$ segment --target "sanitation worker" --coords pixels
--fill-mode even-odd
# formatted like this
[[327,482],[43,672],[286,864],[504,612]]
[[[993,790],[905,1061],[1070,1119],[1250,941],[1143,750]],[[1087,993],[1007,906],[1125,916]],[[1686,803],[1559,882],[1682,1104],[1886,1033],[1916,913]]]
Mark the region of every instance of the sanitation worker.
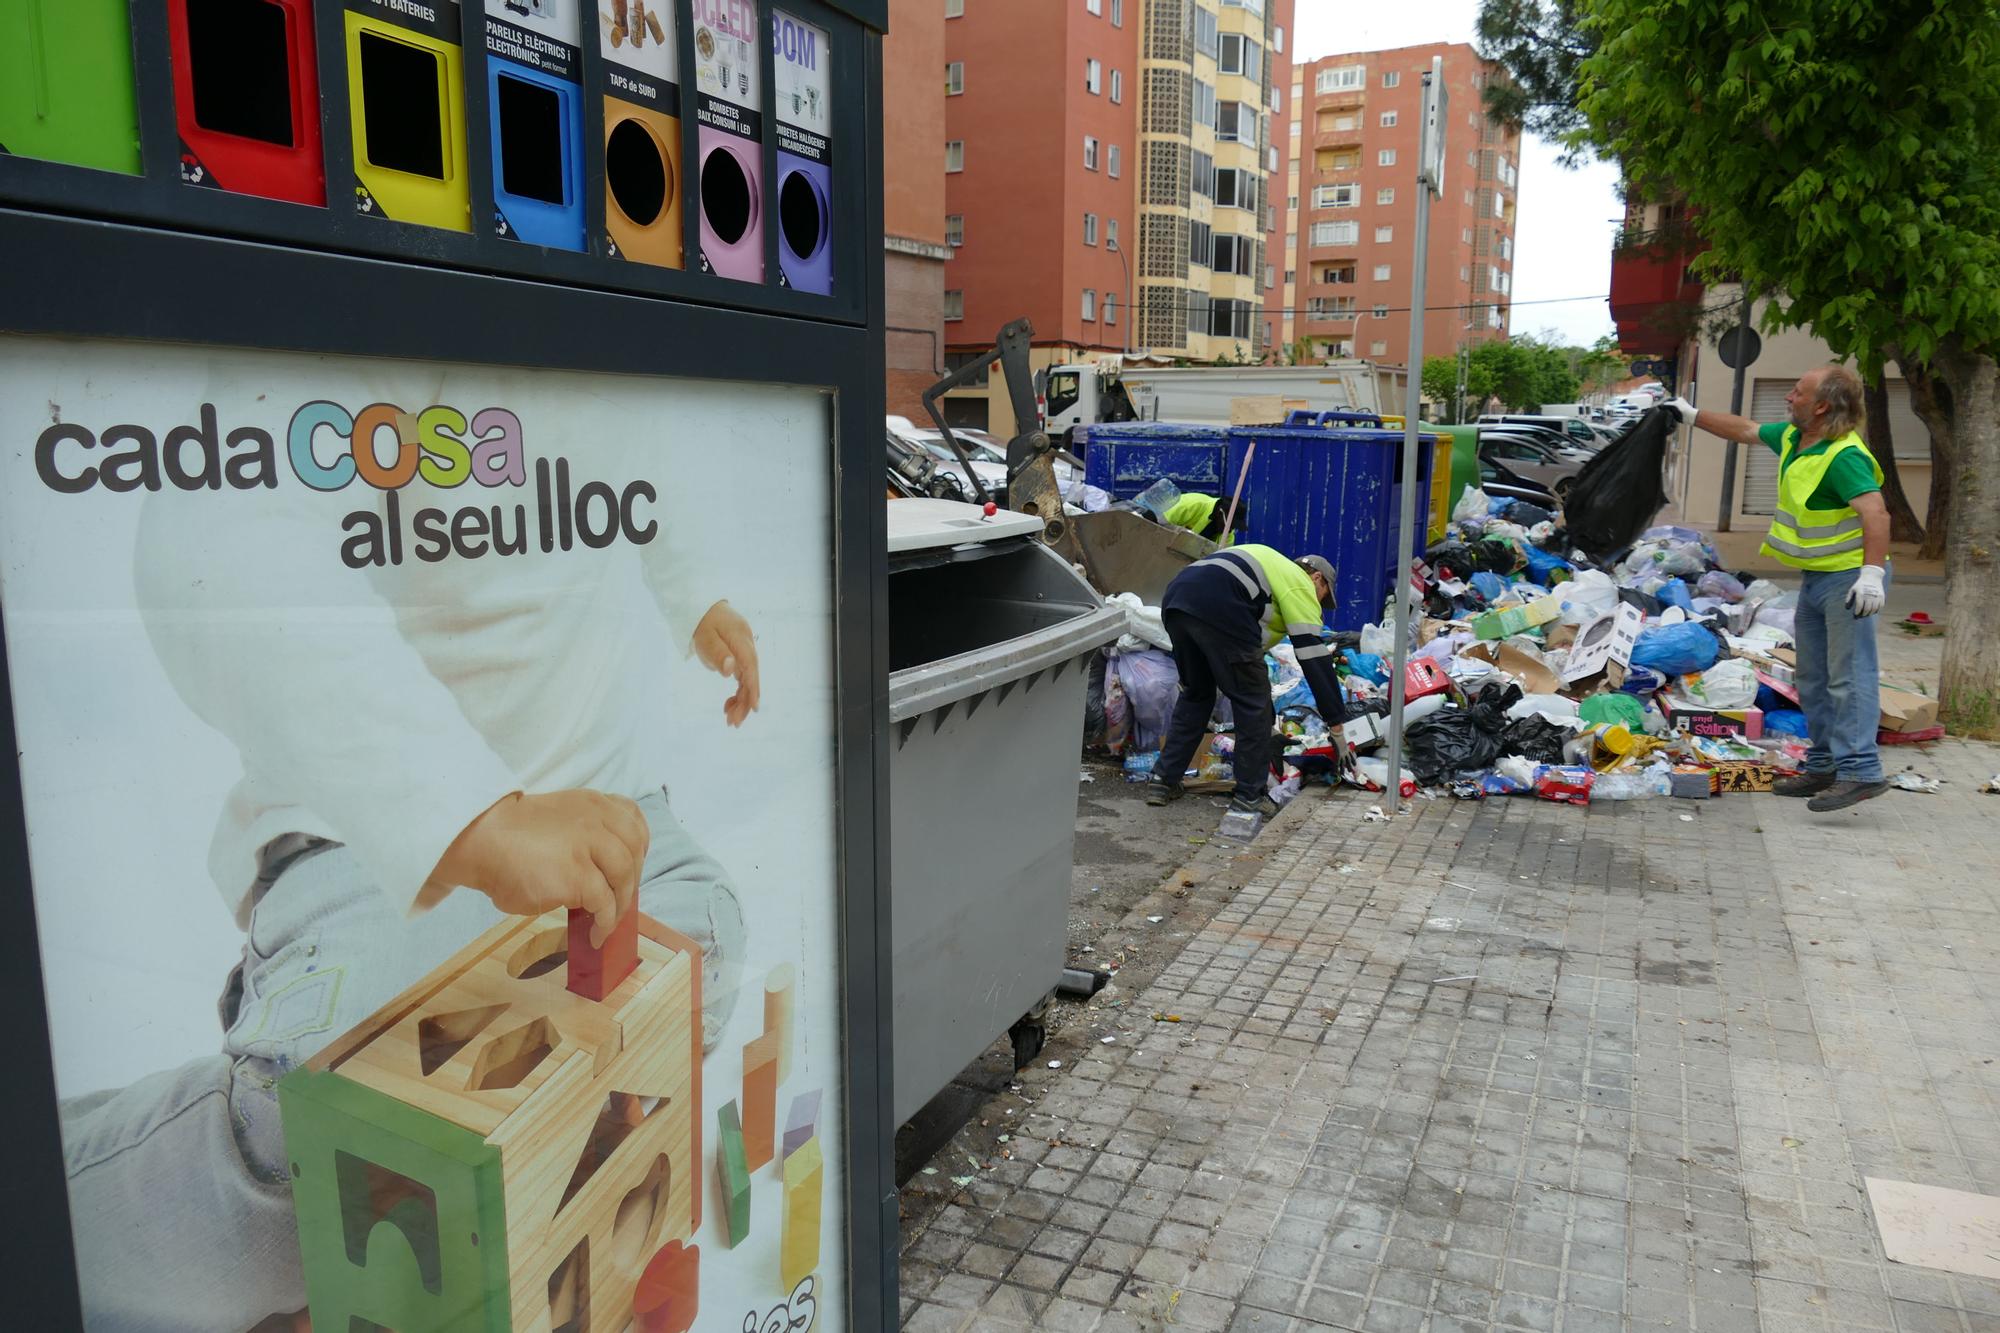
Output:
[[[1227,548],[1233,543],[1235,532],[1242,527],[1245,507],[1239,500],[1233,519],[1229,515],[1228,506],[1216,497],[1191,492],[1182,494],[1162,515],[1163,521],[1170,526],[1178,526]],[[1226,517],[1230,522],[1226,531],[1224,526]]]
[[1743,417],[1697,409],[1680,397],[1667,403],[1681,421],[1724,438],[1767,447],[1779,456],[1779,492],[1773,523],[1760,552],[1803,572],[1796,621],[1797,684],[1811,739],[1804,772],[1774,782],[1775,793],[1809,799],[1809,811],[1838,811],[1888,791],[1878,750],[1879,672],[1874,618],[1884,605],[1890,521],[1880,490],[1884,474],[1860,435],[1865,415],[1862,381],[1852,369],[1832,364],[1806,372],[1787,395],[1789,421],[1761,425]]
[[1233,812],[1274,816],[1278,808],[1267,794],[1274,710],[1264,654],[1289,637],[1323,720],[1335,728],[1347,717],[1322,624],[1323,612],[1334,604],[1334,567],[1323,557],[1309,554],[1294,561],[1266,545],[1244,544],[1192,563],[1174,578],[1161,601],[1162,616],[1180,679],[1180,691],[1148,792],[1148,805],[1164,805],[1183,796],[1182,777],[1207,729],[1218,691],[1230,701],[1235,727]]

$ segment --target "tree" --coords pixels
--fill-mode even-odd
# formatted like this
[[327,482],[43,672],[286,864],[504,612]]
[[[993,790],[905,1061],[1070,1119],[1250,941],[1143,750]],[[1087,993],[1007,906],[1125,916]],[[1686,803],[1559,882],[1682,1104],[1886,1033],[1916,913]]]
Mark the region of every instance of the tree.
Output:
[[1567,146],[1561,161],[1570,165],[1590,155],[1588,141],[1578,134],[1586,124],[1575,97],[1579,66],[1595,52],[1595,40],[1579,21],[1584,5],[1568,0],[1483,0],[1476,25],[1479,54],[1509,71],[1510,79],[1488,81],[1482,94],[1489,118]]
[[1700,262],[1707,273],[1740,273],[1749,284],[1785,294],[1771,318],[1775,326],[1809,326],[1840,355],[1923,366],[1933,382],[1933,436],[1948,459],[1947,609],[1950,621],[1940,685],[1941,717],[1959,733],[2000,737],[2000,599],[1991,594],[2000,559],[2000,174],[1991,165],[2000,149],[2000,10],[1986,0],[1850,4],[1843,0],[1591,0],[1583,27],[1598,49],[1579,66],[1589,143],[1622,163],[1631,185],[1654,196],[1672,188],[1684,198],[1711,250]]
[[[1452,414],[1458,388],[1458,362],[1456,357],[1434,356],[1425,358],[1422,365],[1421,382],[1423,398],[1438,405],[1440,418],[1449,418]],[[1444,424],[1458,424],[1447,419]]]

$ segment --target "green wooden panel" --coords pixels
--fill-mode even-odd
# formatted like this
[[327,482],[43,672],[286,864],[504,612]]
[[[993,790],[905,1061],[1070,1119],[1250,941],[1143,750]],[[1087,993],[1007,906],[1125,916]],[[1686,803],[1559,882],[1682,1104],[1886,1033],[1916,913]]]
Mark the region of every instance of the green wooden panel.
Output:
[[718,1108],[717,1169],[730,1249],[739,1244],[747,1237],[750,1222],[751,1196],[742,1129],[736,1103],[732,1101]]
[[346,1331],[358,1320],[400,1333],[512,1333],[500,1152],[478,1135],[336,1074],[299,1068],[281,1080],[278,1090],[293,1187],[310,1312],[315,1327]]
[[0,148],[10,153],[133,174],[141,170],[132,45],[127,0],[0,0]]

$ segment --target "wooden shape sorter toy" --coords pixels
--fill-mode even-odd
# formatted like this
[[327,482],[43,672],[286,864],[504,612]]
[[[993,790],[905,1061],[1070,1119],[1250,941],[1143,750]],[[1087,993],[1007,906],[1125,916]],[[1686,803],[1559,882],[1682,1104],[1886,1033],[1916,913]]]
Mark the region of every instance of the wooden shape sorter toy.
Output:
[[[701,961],[698,947],[683,935],[640,917],[636,967],[597,1002],[567,988],[569,928],[561,910],[499,924],[279,1083],[311,1320],[316,1328],[404,1333],[615,1333],[629,1325],[641,1276],[665,1246],[692,1241],[701,1216]],[[676,1269],[690,1272],[697,1252],[687,1243]]]

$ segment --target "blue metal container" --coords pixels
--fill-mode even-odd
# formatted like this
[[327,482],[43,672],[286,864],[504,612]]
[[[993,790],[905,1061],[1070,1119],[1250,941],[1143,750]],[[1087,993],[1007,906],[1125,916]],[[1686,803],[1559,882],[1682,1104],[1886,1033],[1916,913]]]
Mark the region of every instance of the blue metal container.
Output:
[[1110,493],[1115,500],[1131,500],[1160,479],[1171,480],[1181,491],[1226,497],[1235,475],[1226,469],[1231,442],[1228,427],[1137,421],[1079,426],[1075,432],[1075,450],[1084,463],[1086,483]]
[[[1268,545],[1292,557],[1319,553],[1335,565],[1337,605],[1327,621],[1336,631],[1355,631],[1381,618],[1396,581],[1397,533],[1402,484],[1402,431],[1347,423],[1351,414],[1296,414],[1285,426],[1233,427],[1225,472],[1230,489],[1249,458],[1244,494],[1245,530],[1241,540]],[[1428,517],[1432,461],[1437,435],[1420,435],[1416,512],[1418,553],[1423,549],[1423,530]],[[1342,424],[1306,424],[1332,417]]]

